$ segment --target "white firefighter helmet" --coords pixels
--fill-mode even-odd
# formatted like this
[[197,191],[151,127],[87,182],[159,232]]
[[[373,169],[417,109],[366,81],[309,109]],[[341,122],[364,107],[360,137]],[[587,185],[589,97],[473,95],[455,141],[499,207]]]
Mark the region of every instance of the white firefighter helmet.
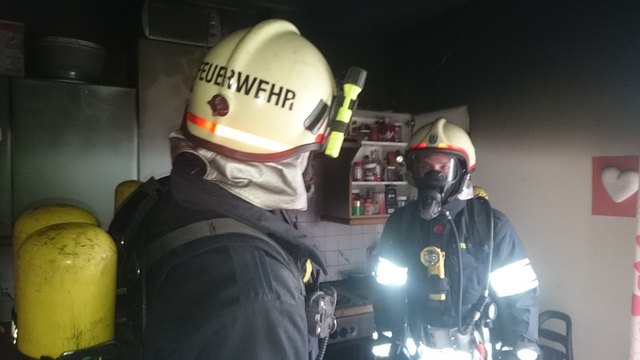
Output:
[[465,161],[465,167],[468,172],[474,172],[476,164],[476,158],[475,149],[467,133],[459,126],[449,122],[444,118],[440,118],[434,122],[423,126],[414,132],[409,142],[408,149],[409,153],[414,153],[424,149],[437,150],[456,154],[462,157]]
[[227,36],[206,55],[196,75],[183,127],[186,137],[196,145],[238,160],[264,162],[278,161],[312,150],[320,149],[323,144],[330,113],[330,106],[335,93],[335,84],[332,72],[325,59],[316,47],[303,37],[295,26],[287,21],[274,19],[264,21],[250,28],[237,31]]
[[407,160],[408,179],[418,190],[420,216],[427,220],[431,219],[440,214],[443,206],[453,199],[462,199],[472,195],[469,178],[470,174],[475,168],[476,164],[475,149],[468,135],[461,127],[448,122],[443,117],[434,122],[419,128],[410,139],[406,156]]

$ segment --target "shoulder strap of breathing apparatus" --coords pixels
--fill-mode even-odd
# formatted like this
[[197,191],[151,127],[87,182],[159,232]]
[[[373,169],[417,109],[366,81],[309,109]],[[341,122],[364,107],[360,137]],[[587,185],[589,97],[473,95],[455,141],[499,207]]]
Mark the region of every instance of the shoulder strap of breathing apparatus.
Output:
[[[193,223],[173,231],[163,236],[145,248],[144,267],[148,269],[165,255],[174,249],[195,240],[210,236],[220,235],[228,233],[238,233],[250,235],[251,237],[242,239],[224,240],[215,237],[207,239],[209,248],[231,245],[248,244],[260,248],[271,255],[288,268],[291,273],[297,276],[300,288],[304,290],[304,284],[292,259],[273,239],[261,232],[232,218],[217,218]],[[331,287],[320,289],[317,282],[320,270],[319,269],[314,278],[314,291],[307,295],[305,301],[305,310],[308,335],[315,338],[324,339],[317,359],[322,359],[328,339],[328,335],[336,330],[335,310],[337,295],[335,289]]]
[[[471,332],[474,326],[479,323],[485,330],[492,327],[492,323],[496,316],[496,305],[491,301],[489,296],[490,282],[489,280],[492,269],[494,240],[494,224],[493,211],[489,202],[484,196],[477,196],[469,200],[465,210],[472,225],[471,235],[476,241],[474,248],[476,249],[476,256],[485,260],[486,271],[485,286],[483,293],[472,306],[468,313],[463,332]],[[488,331],[485,331],[484,338],[486,342],[490,341]]]

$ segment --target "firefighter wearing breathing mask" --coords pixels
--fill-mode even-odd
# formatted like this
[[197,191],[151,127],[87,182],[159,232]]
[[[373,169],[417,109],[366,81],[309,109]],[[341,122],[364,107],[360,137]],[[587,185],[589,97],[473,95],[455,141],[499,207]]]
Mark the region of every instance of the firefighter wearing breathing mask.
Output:
[[295,26],[285,20],[266,20],[252,27],[229,34],[206,55],[197,72],[185,116],[180,128],[170,134],[172,166],[170,176],[141,184],[116,214],[109,231],[121,246],[122,270],[130,300],[129,312],[135,324],[134,330],[143,342],[142,357],[149,359],[312,359],[319,353],[317,336],[325,324],[309,324],[305,310],[305,285],[303,281],[310,260],[319,269],[326,270],[313,242],[288,221],[280,209],[306,210],[308,194],[306,176],[310,152],[322,148],[335,92],[334,77],[325,59],[314,45],[302,37]]
[[389,356],[413,359],[513,359],[532,360],[537,358],[538,280],[514,228],[503,213],[491,207],[486,197],[475,196],[469,176],[476,166],[475,150],[470,138],[462,128],[441,118],[418,129],[412,134],[406,155],[409,182],[418,189],[418,198],[392,214],[386,223],[377,247],[378,261],[375,273],[380,295],[375,306],[376,323],[379,331],[390,331],[393,344]]

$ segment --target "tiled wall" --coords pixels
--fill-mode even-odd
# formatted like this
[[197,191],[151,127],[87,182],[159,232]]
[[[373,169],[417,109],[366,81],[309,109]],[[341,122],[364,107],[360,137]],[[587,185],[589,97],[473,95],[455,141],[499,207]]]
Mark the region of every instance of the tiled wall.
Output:
[[382,230],[382,225],[369,225],[353,226],[321,221],[299,222],[299,229],[314,239],[314,241],[321,252],[328,271],[328,277],[324,280],[338,280],[346,277],[348,272],[354,271],[361,272],[369,271],[370,267],[368,263],[367,250],[379,237]]
[[297,221],[298,229],[313,239],[325,262],[329,274],[320,281],[338,280],[346,278],[348,272],[370,272],[367,255],[367,248],[371,247],[379,238],[383,228],[383,224],[371,225],[361,225],[353,226],[320,220],[321,209],[320,194],[316,193],[309,199],[308,211],[290,211],[291,221]]

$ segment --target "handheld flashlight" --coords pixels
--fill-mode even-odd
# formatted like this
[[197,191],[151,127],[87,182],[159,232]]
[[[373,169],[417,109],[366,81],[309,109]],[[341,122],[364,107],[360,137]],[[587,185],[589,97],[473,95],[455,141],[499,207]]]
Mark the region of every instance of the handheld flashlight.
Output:
[[[442,250],[434,246],[430,246],[423,249],[420,254],[420,259],[422,263],[428,270],[429,275],[438,277],[439,279],[443,279],[445,277],[445,273],[444,262],[445,254]],[[445,300],[445,293],[439,293],[435,294],[429,294],[430,299],[435,300]]]

